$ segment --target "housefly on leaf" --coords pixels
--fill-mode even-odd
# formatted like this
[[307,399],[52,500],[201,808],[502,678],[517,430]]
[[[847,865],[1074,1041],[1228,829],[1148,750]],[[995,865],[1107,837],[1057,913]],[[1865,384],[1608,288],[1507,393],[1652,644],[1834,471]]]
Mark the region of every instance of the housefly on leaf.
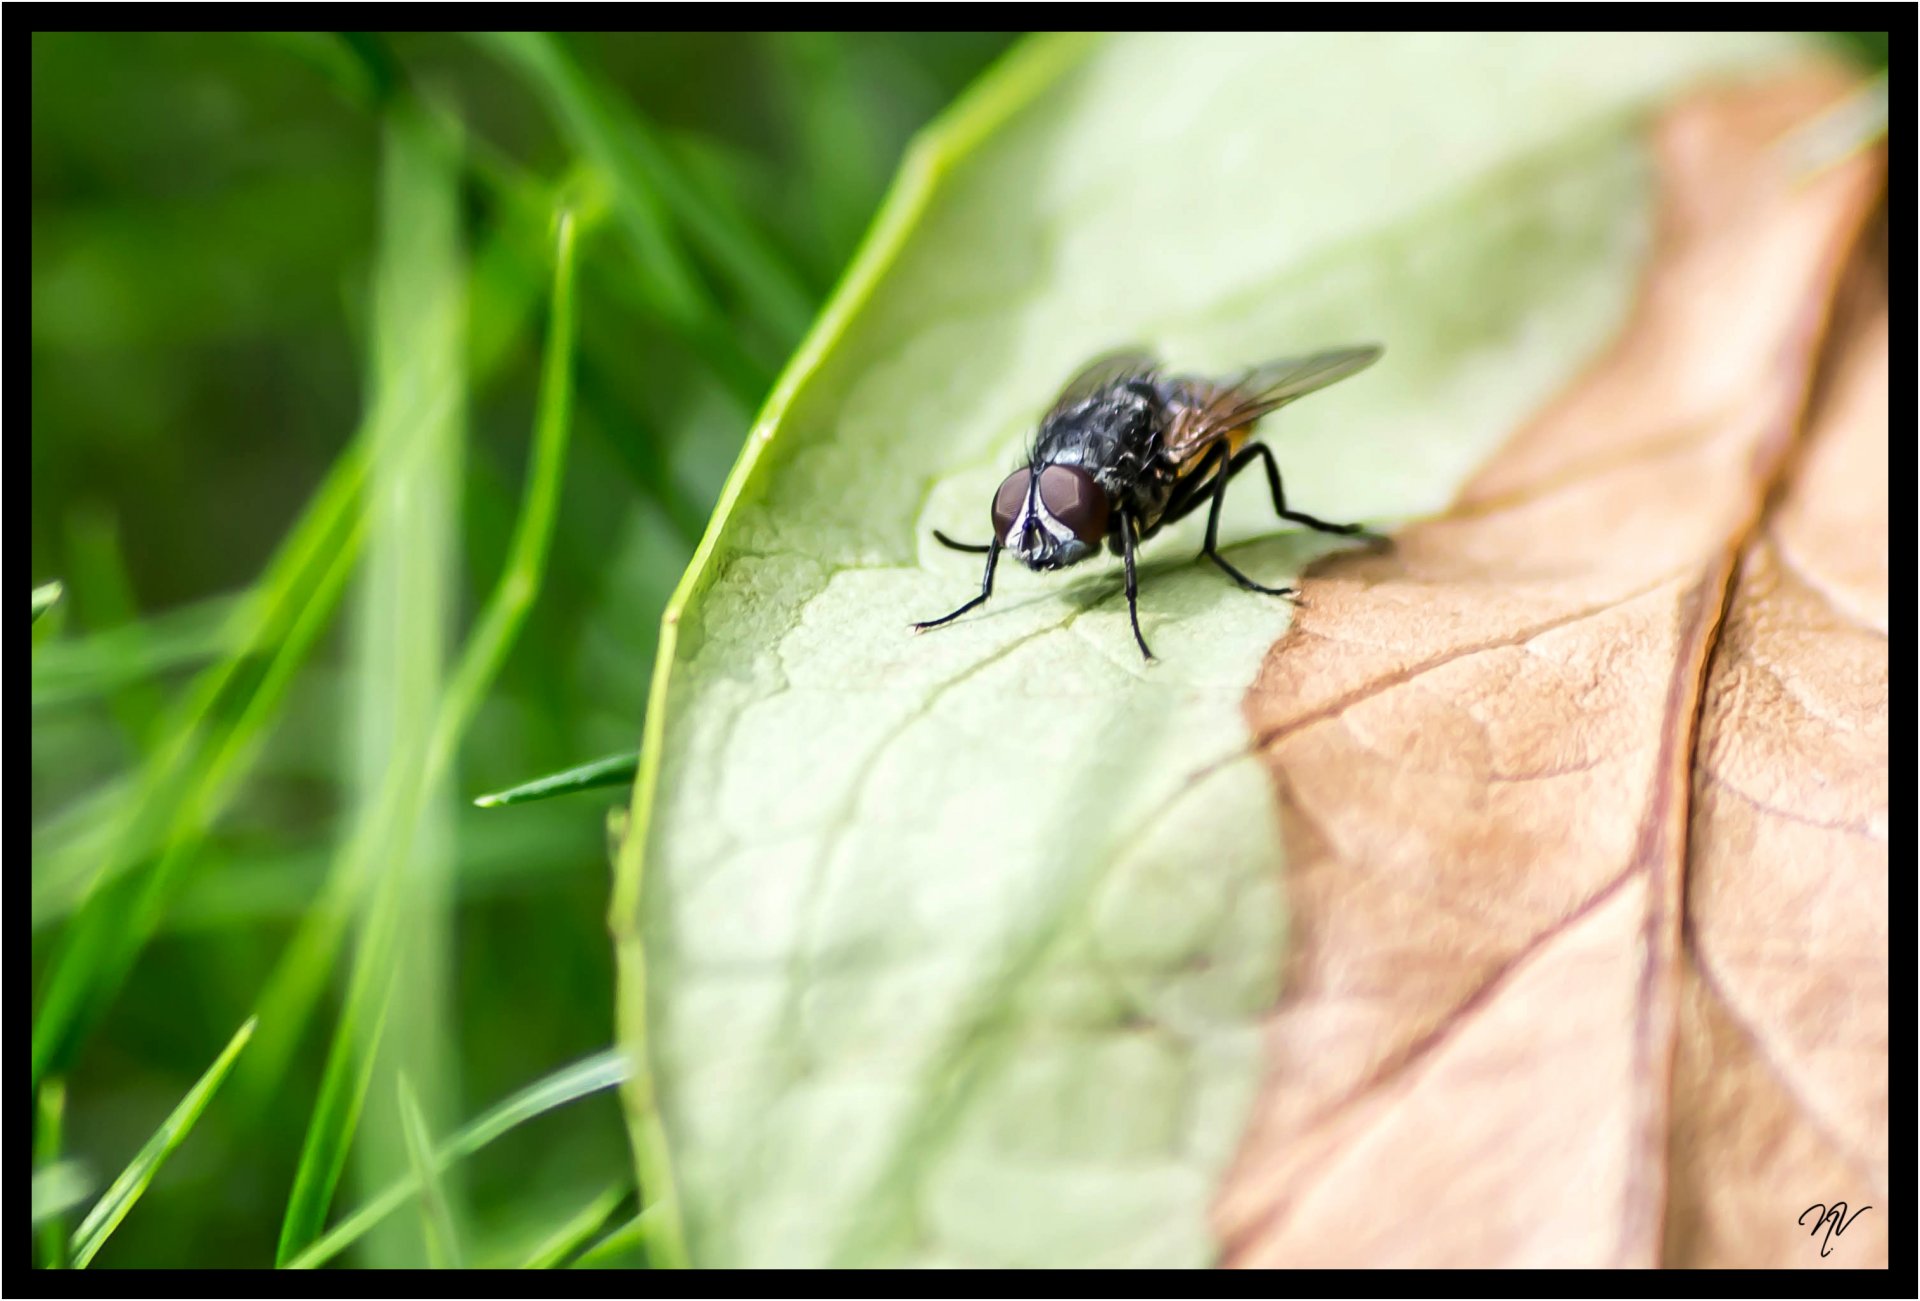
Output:
[[1234,567],[1217,550],[1217,529],[1228,483],[1244,468],[1262,463],[1277,516],[1324,532],[1347,535],[1364,532],[1360,525],[1328,522],[1287,506],[1278,465],[1270,448],[1252,439],[1254,425],[1276,409],[1366,368],[1382,354],[1379,347],[1366,345],[1277,360],[1228,379],[1167,375],[1151,356],[1135,349],[1109,353],[1088,364],[1070,381],[1042,420],[1028,463],[1005,478],[992,501],[993,538],[986,544],[959,543],[936,530],[934,537],[950,549],[987,555],[980,594],[944,616],[912,625],[916,632],[945,625],[989,600],[1000,551],[1008,550],[1035,571],[1060,569],[1096,555],[1102,545],[1124,558],[1125,586],[1134,637],[1147,661],[1154,658],[1139,628],[1135,549],[1165,526],[1207,506],[1208,524],[1202,553],[1243,588],[1273,595],[1297,597],[1295,588],[1262,586]]

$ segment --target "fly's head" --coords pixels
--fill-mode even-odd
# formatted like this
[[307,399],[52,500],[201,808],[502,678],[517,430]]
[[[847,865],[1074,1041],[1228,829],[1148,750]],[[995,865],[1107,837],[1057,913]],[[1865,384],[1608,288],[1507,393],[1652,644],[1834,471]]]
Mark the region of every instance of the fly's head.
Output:
[[995,496],[992,513],[996,539],[1027,566],[1035,571],[1060,569],[1096,554],[1109,524],[1110,504],[1107,494],[1088,472],[1076,465],[1053,463],[1018,469],[1003,482]]

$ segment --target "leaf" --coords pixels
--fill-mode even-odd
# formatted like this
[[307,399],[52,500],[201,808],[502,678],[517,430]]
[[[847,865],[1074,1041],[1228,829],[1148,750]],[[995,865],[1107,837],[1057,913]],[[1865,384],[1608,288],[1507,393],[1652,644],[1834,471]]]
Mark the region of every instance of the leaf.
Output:
[[74,1268],[85,1268],[143,1194],[162,1164],[185,1140],[254,1031],[256,1021],[251,1018],[243,1024],[211,1066],[181,1100],[131,1162],[87,1214],[71,1239],[71,1257]]
[[[916,145],[866,248],[769,402],[667,618],[613,917],[620,943],[622,1033],[650,1065],[626,1099],[656,1245],[700,1264],[1194,1264],[1215,1254],[1207,1209],[1260,1081],[1262,1015],[1276,999],[1281,959],[1280,841],[1241,700],[1291,613],[1193,562],[1201,520],[1154,540],[1142,577],[1142,621],[1163,663],[1142,667],[1111,561],[1070,577],[1010,573],[986,610],[923,638],[904,628],[969,596],[979,570],[933,544],[930,528],[978,537],[993,489],[1058,385],[1090,355],[1142,341],[1180,366],[1209,371],[1379,339],[1385,360],[1270,422],[1294,504],[1329,518],[1385,521],[1441,510],[1485,459],[1606,345],[1626,319],[1652,237],[1652,177],[1642,112],[1706,72],[1784,50],[1773,38],[1363,36],[1047,38],[1023,47]],[[1339,544],[1293,535],[1235,548],[1235,564],[1273,583]],[[1261,493],[1237,492],[1225,517],[1230,542],[1275,532]]]
[[[1883,182],[1883,163],[1864,156],[1804,183],[1778,141],[1846,89],[1817,72],[1688,98],[1659,122],[1660,238],[1631,324],[1603,357],[1481,469],[1446,516],[1401,532],[1395,555],[1331,561],[1307,586],[1308,603],[1247,697],[1247,716],[1281,801],[1293,926],[1288,990],[1267,1025],[1268,1079],[1215,1217],[1235,1265],[1618,1266],[1821,1263],[1793,1219],[1810,1202],[1886,1203],[1886,941],[1885,348],[1871,321],[1845,347],[1803,463],[1796,451],[1836,282]],[[1845,1243],[1857,1263],[1885,1263],[1884,1219]]]
[[[1708,678],[1695,754],[1686,883],[1686,948],[1675,1068],[1666,1260],[1692,1266],[1886,1266],[1889,1252],[1889,716],[1888,605],[1889,323],[1884,253],[1843,308],[1791,477],[1758,531],[1747,540]],[[1875,1209],[1832,1239],[1830,1258],[1782,1225],[1779,1211],[1838,1200]]]

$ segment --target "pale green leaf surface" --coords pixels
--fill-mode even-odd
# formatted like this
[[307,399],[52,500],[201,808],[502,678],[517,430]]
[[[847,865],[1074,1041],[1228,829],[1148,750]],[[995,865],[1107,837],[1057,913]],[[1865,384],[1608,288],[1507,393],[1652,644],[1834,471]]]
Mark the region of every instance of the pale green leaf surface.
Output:
[[[1141,341],[1180,367],[1213,371],[1337,345],[1384,343],[1382,363],[1268,421],[1293,503],[1324,517],[1386,523],[1444,508],[1469,472],[1607,343],[1629,310],[1654,224],[1643,111],[1705,72],[1768,57],[1770,37],[1500,37],[1357,35],[1118,37],[1026,46],[919,143],[860,261],[775,393],[670,613],[620,886],[646,947],[623,952],[623,1031],[646,1042],[651,1076],[630,1097],[643,1191],[678,1217],[695,1264],[1205,1264],[1214,1254],[1205,1213],[1260,1077],[1259,1016],[1276,998],[1284,921],[1268,778],[1251,762],[1240,700],[1290,612],[1197,562],[1198,516],[1147,546],[1141,621],[1162,663],[1144,666],[1130,641],[1116,560],[1043,576],[1004,563],[994,602],[951,627],[914,638],[906,623],[946,612],[978,589],[978,560],[942,551],[928,529],[984,539],[989,498],[1062,380],[1094,352]],[[1334,543],[1277,532],[1259,484],[1233,492],[1222,530],[1241,569],[1276,583]]]

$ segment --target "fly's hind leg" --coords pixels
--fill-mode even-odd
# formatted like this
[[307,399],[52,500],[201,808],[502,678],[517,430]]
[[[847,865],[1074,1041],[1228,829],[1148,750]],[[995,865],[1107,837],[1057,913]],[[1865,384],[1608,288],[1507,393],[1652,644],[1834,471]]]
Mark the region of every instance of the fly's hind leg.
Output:
[[[1252,455],[1266,453],[1272,483],[1278,500],[1279,483],[1269,449],[1254,443],[1237,455],[1215,475],[1212,484],[1212,499],[1202,554],[1208,558],[1243,588],[1261,593],[1298,599],[1298,590],[1291,587],[1270,587],[1254,581],[1225,559],[1217,550],[1217,530],[1228,483],[1235,473],[1249,463]],[[1219,449],[1224,460],[1225,447]]]
[[1280,517],[1300,523],[1319,531],[1345,536],[1361,535],[1379,537],[1366,531],[1363,525],[1355,523],[1343,524],[1328,522],[1306,513],[1288,509],[1277,462],[1270,447],[1258,442],[1248,444],[1230,463],[1224,478],[1237,473],[1257,457],[1263,460],[1275,510]]

